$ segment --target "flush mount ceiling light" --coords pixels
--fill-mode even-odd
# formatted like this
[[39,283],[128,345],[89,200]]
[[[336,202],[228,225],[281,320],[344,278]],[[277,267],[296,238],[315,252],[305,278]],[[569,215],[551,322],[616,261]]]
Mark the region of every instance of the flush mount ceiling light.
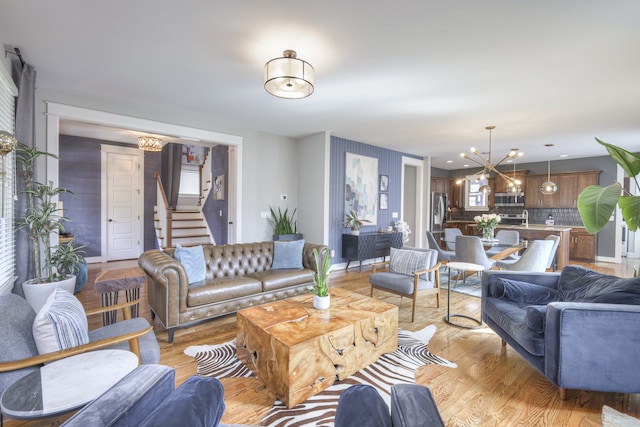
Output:
[[265,64],[264,83],[265,90],[276,97],[291,99],[297,99],[307,97],[313,93],[314,89],[314,68],[307,62],[297,58],[297,53],[292,50],[284,50],[283,57],[272,59]]
[[545,144],[546,147],[548,147],[549,154],[548,159],[548,174],[547,181],[541,184],[540,190],[543,195],[553,195],[557,190],[557,185],[550,180],[550,150],[555,144]]
[[158,152],[162,150],[163,141],[159,138],[150,136],[140,136],[138,139],[139,149],[146,151]]
[[[483,167],[482,171],[476,174],[479,180],[484,180],[488,175],[490,171],[494,172],[505,180],[510,188],[519,186],[519,182],[514,178],[510,178],[495,168],[509,159],[515,159],[522,156],[525,153],[519,152],[518,148],[511,149],[501,160],[494,164],[492,164],[492,131],[496,127],[491,125],[484,128],[489,131],[489,149],[488,153],[481,153],[473,147],[470,149],[471,153],[477,157],[477,159],[469,156],[467,153],[461,153],[460,156],[473,162]],[[487,194],[491,192],[491,187],[487,184],[485,184],[480,187],[480,191]]]

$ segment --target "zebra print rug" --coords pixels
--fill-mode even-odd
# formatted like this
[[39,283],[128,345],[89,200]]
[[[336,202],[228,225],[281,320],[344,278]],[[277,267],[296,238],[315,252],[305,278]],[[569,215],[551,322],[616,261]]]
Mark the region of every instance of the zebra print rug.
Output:
[[[335,412],[341,392],[352,385],[361,384],[368,384],[375,387],[389,406],[391,386],[396,383],[415,383],[414,370],[426,364],[436,364],[456,368],[456,364],[430,353],[426,346],[437,328],[432,325],[416,332],[398,330],[398,348],[395,352],[383,355],[373,364],[342,381],[337,381],[321,393],[312,397],[294,408],[289,409],[278,400],[262,419],[260,425],[272,427],[313,426],[333,427]],[[218,378],[239,377],[251,377],[255,375],[236,357],[235,341],[211,346],[193,346],[188,348],[183,352],[197,360],[197,374]]]

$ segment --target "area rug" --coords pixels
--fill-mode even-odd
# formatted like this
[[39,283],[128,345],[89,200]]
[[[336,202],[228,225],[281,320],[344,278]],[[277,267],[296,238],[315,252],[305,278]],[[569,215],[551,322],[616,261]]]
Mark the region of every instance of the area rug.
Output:
[[[432,325],[416,332],[398,330],[398,348],[395,352],[383,355],[373,364],[342,381],[338,381],[318,395],[314,396],[290,410],[278,400],[262,419],[259,425],[272,427],[303,426],[319,426],[330,427],[334,425],[335,412],[341,392],[352,385],[361,384],[369,384],[376,388],[385,401],[389,404],[392,384],[415,383],[414,370],[426,364],[436,364],[456,368],[456,364],[430,353],[426,347],[437,328]],[[235,340],[219,345],[189,347],[183,352],[197,360],[197,374],[219,378],[238,377],[253,377],[253,373],[236,358]]]
[[[474,274],[467,277],[463,284],[463,279],[455,280],[456,272],[452,270],[451,280],[453,283],[452,291],[455,292],[480,298],[481,296],[481,280],[479,274]],[[448,271],[446,267],[440,271],[440,285],[442,289],[448,289],[449,284],[448,279]]]

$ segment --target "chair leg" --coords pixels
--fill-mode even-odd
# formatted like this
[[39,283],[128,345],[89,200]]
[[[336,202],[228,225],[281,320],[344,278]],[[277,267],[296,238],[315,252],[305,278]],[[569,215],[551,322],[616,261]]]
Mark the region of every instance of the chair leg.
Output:
[[559,388],[559,396],[560,400],[566,400],[567,398],[567,389],[565,388]]
[[413,323],[415,319],[415,315],[417,303],[417,296],[418,295],[414,294],[412,300],[413,298],[412,313],[412,317],[411,322]]

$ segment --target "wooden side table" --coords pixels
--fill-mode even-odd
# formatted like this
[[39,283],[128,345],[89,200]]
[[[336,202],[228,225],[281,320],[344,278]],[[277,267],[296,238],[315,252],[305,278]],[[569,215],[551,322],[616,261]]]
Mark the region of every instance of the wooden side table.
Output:
[[[109,270],[102,271],[97,277],[94,286],[95,293],[101,295],[102,305],[104,307],[117,304],[119,291],[124,291],[127,302],[140,298],[140,289],[145,281],[145,273],[138,267],[130,267],[132,268]],[[103,323],[105,326],[116,322],[117,316],[117,310],[103,313]],[[132,317],[138,317],[139,313],[139,303],[131,307],[131,313]]]
[[[461,314],[451,314],[450,311],[451,289],[451,270],[453,269],[462,272],[481,272],[485,270],[484,266],[476,264],[463,262],[450,262],[445,265],[448,267],[448,278],[447,301],[447,314],[444,319],[446,323],[455,326],[468,329],[474,329],[482,327],[482,320],[474,318],[470,316]],[[469,326],[457,323],[450,320],[451,317],[458,317],[465,318],[477,323],[477,326]]]

